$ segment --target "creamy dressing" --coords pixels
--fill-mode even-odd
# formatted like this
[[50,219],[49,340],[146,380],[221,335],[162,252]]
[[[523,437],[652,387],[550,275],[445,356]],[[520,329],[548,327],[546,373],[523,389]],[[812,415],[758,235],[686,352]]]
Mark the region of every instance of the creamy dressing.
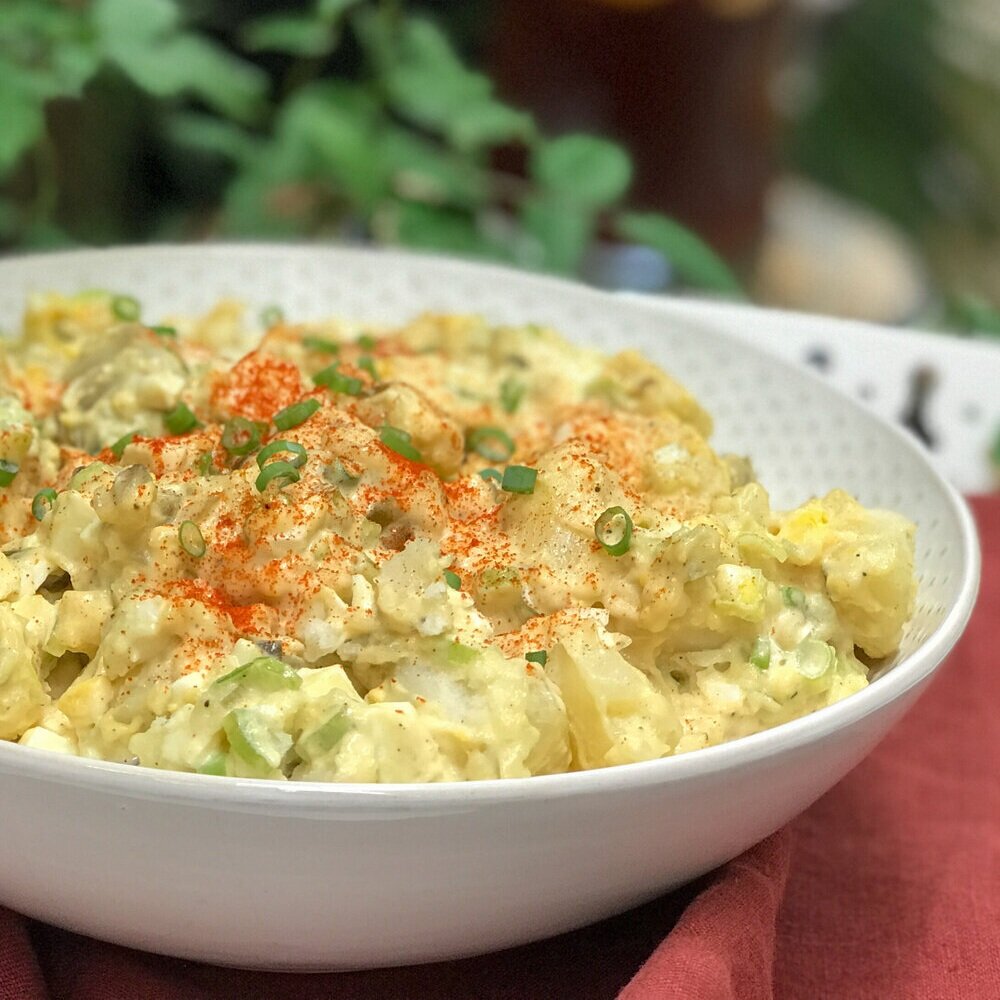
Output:
[[633,351],[606,359],[538,326],[492,327],[474,316],[424,316],[399,329],[373,331],[347,323],[277,324],[260,336],[231,302],[198,319],[175,318],[166,332],[114,318],[114,297],[97,292],[75,297],[38,296],[29,303],[22,336],[0,359],[0,547],[0,738],[60,752],[210,774],[322,781],[431,781],[515,777],[620,764],[699,749],[795,718],[865,687],[868,669],[858,656],[883,657],[896,649],[913,601],[913,526],[894,513],[867,510],[838,490],[789,512],[774,511],[747,464],[712,451],[710,419],[681,385]]

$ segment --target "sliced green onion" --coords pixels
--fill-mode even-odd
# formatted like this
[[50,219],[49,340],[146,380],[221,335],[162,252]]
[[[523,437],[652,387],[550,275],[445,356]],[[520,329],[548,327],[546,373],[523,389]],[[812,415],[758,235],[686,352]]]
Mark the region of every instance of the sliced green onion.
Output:
[[785,586],[780,589],[786,606],[802,610],[806,608],[806,600],[804,592],[797,587],[789,586]]
[[339,354],[341,348],[340,344],[327,339],[314,336],[307,336],[302,338],[301,344],[307,349],[320,353]]
[[256,487],[259,492],[263,492],[273,483],[280,489],[299,481],[300,477],[299,473],[293,465],[285,461],[277,461],[264,465],[256,479]]
[[314,384],[325,387],[335,392],[353,396],[358,396],[362,392],[363,384],[361,380],[341,373],[336,362],[313,376]]
[[524,383],[510,376],[502,382],[500,389],[500,400],[502,408],[509,414],[515,413],[519,407],[523,399],[526,389],[526,387]]
[[20,467],[18,463],[5,459],[0,459],[0,487],[5,487],[11,485],[19,471]]
[[409,432],[389,425],[382,425],[380,432],[380,440],[390,449],[408,460],[415,462],[422,462],[423,458],[419,450],[411,444],[412,438]]
[[758,637],[754,642],[749,658],[750,664],[762,671],[767,670],[770,664],[771,652],[771,645],[768,639]]
[[47,512],[55,505],[58,495],[55,489],[48,487],[38,491],[33,499],[31,509],[33,515],[38,522],[43,520]]
[[487,460],[500,462],[509,459],[515,451],[515,442],[505,431],[497,427],[477,427],[469,430],[466,435],[466,444],[468,449],[474,451]]
[[225,776],[227,773],[227,754],[220,752],[216,752],[208,757],[197,769],[198,774],[218,776]]
[[107,467],[104,463],[98,462],[94,462],[84,466],[75,469],[66,487],[71,490],[77,490],[86,482],[98,474]]
[[238,416],[231,419],[224,425],[221,440],[223,448],[232,455],[239,456],[245,456],[256,450],[260,445],[261,431],[256,423],[242,416]]
[[134,431],[124,435],[120,438],[109,447],[116,460],[121,460],[125,449],[129,444],[133,442],[139,433]]
[[162,325],[159,325],[148,328],[157,336],[170,339],[175,339],[177,336],[177,329],[171,326]]
[[269,329],[281,323],[284,318],[284,313],[282,309],[274,304],[261,310],[260,315],[260,323],[265,329]]
[[535,651],[525,654],[525,659],[530,662],[538,663],[540,665],[544,666],[547,662],[548,655],[546,651]]
[[137,299],[131,296],[123,295],[119,295],[112,298],[111,305],[111,309],[114,316],[121,321],[129,322],[133,322],[139,319],[141,312],[141,306]]
[[507,492],[518,494],[533,494],[538,474],[534,468],[516,465],[512,465],[505,468],[501,481],[501,489]]
[[286,690],[296,690],[302,686],[302,678],[292,667],[275,657],[269,656],[261,656],[252,660],[217,679],[214,684],[232,683],[236,684],[245,683],[252,687],[269,691]]
[[183,402],[178,402],[174,409],[164,415],[164,425],[172,435],[183,435],[198,427],[199,421],[191,409]]
[[277,429],[284,431],[300,425],[321,408],[320,402],[315,399],[308,399],[296,403],[282,409],[273,416],[272,420]]
[[498,484],[502,482],[502,475],[496,468],[484,468],[477,473],[483,480],[495,480]]
[[360,356],[356,363],[357,367],[369,373],[374,381],[378,381],[379,376],[376,369],[374,359],[368,355]]
[[197,466],[199,473],[203,476],[209,476],[215,474],[217,470],[214,465],[214,455],[210,452],[203,452],[199,458]]
[[450,588],[457,590],[461,590],[461,579],[458,574],[450,570],[445,570],[443,575],[446,583]]
[[377,345],[377,341],[375,337],[368,333],[360,335],[357,339],[357,345],[366,351],[371,351],[375,349]]
[[268,459],[281,452],[286,452],[292,455],[291,459],[286,460],[288,464],[297,469],[306,464],[308,457],[306,449],[300,443],[276,439],[263,448],[258,454],[256,460],[259,467],[263,469]]
[[829,644],[816,639],[809,638],[803,641],[798,648],[795,663],[796,668],[799,673],[809,679],[817,679],[822,676],[836,664],[837,660],[836,651]]
[[187,520],[181,523],[178,533],[179,541],[182,548],[187,554],[195,558],[200,558],[204,556],[206,551],[206,544],[199,527],[192,520]]
[[608,553],[613,556],[621,556],[628,552],[630,548],[633,530],[633,522],[627,512],[619,505],[608,509],[602,513],[595,524],[595,536],[597,540]]

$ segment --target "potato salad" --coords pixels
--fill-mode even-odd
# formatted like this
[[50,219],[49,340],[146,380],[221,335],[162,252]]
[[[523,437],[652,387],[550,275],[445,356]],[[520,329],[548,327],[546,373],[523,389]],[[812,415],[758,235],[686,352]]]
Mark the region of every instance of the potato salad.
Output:
[[518,777],[606,767],[698,750],[802,716],[865,687],[872,662],[895,651],[914,602],[913,525],[896,513],[866,509],[841,490],[791,509],[774,511],[748,460],[712,450],[710,417],[679,383],[634,351],[608,356],[571,345],[550,328],[494,326],[473,315],[424,315],[399,328],[373,328],[346,321],[290,322],[276,307],[250,318],[239,303],[222,301],[203,316],[150,318],[128,294],[38,295],[28,302],[21,331],[0,349],[0,738],[49,751],[207,775],[338,782],[427,782]]

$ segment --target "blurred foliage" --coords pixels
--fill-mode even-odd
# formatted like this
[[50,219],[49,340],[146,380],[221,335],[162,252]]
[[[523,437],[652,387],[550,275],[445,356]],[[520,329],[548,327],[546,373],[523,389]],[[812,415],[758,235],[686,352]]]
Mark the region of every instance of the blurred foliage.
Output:
[[[590,135],[542,136],[530,115],[499,100],[489,78],[467,67],[440,26],[399,2],[348,0],[265,3],[255,19],[236,19],[220,0],[7,0],[0,21],[0,242],[10,248],[214,236],[278,238],[366,238],[502,261],[563,274],[578,274],[586,251],[599,234],[618,234],[664,253],[683,283],[730,294],[740,287],[726,265],[698,238],[669,219],[622,211],[632,172],[629,156],[616,144]],[[496,170],[494,153],[499,146],[523,151],[524,175]]]
[[1000,300],[1000,271],[995,264],[1000,246],[1000,23],[995,0],[858,0],[827,21],[816,48],[815,91],[791,129],[791,157],[802,170],[825,185],[873,207],[900,225],[919,245],[936,274],[937,283],[953,295],[940,319],[961,328],[996,332],[997,313],[983,299]]
[[973,294],[955,294],[946,299],[941,318],[945,326],[963,333],[1000,337],[1000,310],[981,297]]

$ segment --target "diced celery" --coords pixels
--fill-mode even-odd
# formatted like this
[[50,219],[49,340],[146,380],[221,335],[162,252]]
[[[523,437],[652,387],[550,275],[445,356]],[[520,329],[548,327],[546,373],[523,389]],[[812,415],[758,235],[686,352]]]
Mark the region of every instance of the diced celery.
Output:
[[744,533],[738,536],[737,541],[741,554],[746,559],[770,558],[782,563],[787,560],[787,553],[783,544],[771,535],[762,533]]
[[330,718],[301,741],[301,749],[305,755],[311,759],[318,758],[331,750],[336,746],[351,727],[351,722],[345,712],[340,712]]
[[479,650],[469,647],[457,642],[451,642],[447,648],[447,660],[450,665],[459,666],[463,666],[467,665],[476,659],[479,655]]
[[237,684],[245,683],[254,688],[270,691],[297,689],[301,687],[302,679],[294,669],[279,659],[269,656],[264,656],[254,659],[217,679],[216,684],[231,683]]
[[255,710],[239,708],[229,713],[223,721],[223,728],[233,753],[253,768],[267,770],[277,768],[292,743],[291,737],[282,732],[273,732],[265,716]]
[[480,576],[480,587],[485,590],[520,584],[520,576],[517,570],[512,567],[508,566],[499,569],[490,567],[483,570]]
[[197,773],[208,775],[225,776],[227,773],[227,754],[220,752],[216,752],[208,757],[197,769]]

